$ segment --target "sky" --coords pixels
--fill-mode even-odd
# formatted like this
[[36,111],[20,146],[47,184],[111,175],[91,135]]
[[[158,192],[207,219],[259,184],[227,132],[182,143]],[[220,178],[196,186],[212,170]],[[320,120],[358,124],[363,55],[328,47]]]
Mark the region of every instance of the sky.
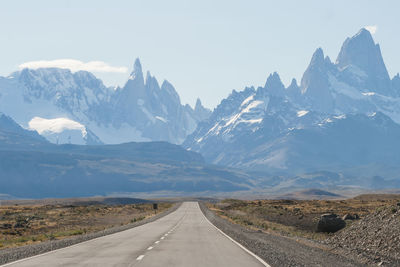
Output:
[[81,69],[91,71],[108,86],[123,85],[129,77],[135,58],[140,58],[144,71],[149,70],[158,80],[160,85],[165,78],[173,84],[180,96],[183,104],[187,103],[193,106],[198,96],[206,107],[213,108],[234,89],[242,90],[247,86],[263,86],[269,74],[277,70],[286,87],[294,77],[299,81],[315,50],[320,46],[334,62],[345,38],[354,35],[363,27],[369,27],[376,42],[380,43],[384,60],[391,77],[400,71],[400,33],[399,20],[400,1],[337,0],[333,1],[309,0],[282,0],[278,1],[258,0],[210,0],[194,1],[172,0],[141,0],[86,1],[48,0],[1,0],[0,5],[0,76],[6,76],[23,67],[54,66],[67,67],[75,71]]

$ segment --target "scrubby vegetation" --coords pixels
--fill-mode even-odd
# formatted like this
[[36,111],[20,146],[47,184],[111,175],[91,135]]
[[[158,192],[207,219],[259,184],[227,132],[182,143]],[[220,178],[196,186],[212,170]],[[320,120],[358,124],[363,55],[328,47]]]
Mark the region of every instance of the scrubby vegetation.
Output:
[[213,204],[208,204],[209,208],[216,212],[219,215],[231,221],[253,229],[269,232],[273,232],[287,236],[302,237],[318,240],[324,240],[333,234],[317,232],[317,224],[322,214],[336,214],[346,219],[346,228],[350,226],[353,222],[370,214],[377,210],[395,205],[400,199],[400,195],[362,195],[355,198],[342,200],[260,200],[250,201],[229,199]]
[[[139,221],[155,214],[151,203],[145,204],[113,205],[16,205],[0,206],[0,249],[35,243],[47,240],[54,240],[103,230],[110,227],[122,225]],[[172,206],[172,203],[160,203],[158,206],[158,213]]]

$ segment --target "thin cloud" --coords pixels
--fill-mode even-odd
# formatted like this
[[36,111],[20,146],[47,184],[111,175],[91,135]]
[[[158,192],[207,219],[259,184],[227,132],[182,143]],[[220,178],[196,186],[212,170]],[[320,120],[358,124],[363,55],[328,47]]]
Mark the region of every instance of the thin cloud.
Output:
[[365,26],[365,30],[366,28],[371,34],[375,34],[377,32],[378,28],[378,26],[376,25],[368,25],[370,26]]
[[47,68],[58,68],[69,69],[73,72],[79,71],[81,70],[93,72],[114,73],[127,73],[128,69],[125,67],[120,67],[112,66],[102,61],[95,61],[83,62],[78,60],[72,59],[58,59],[54,60],[47,61],[49,60],[34,61],[26,62],[19,65],[19,69],[30,68],[30,69]]

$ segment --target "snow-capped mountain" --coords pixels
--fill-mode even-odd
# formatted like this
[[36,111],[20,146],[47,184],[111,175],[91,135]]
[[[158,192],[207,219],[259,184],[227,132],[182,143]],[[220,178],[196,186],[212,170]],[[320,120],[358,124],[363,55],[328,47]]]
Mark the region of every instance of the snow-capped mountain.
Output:
[[156,78],[147,72],[145,81],[144,79],[140,62],[136,60],[134,65],[134,69],[127,82],[123,88],[117,88],[110,101],[112,111],[109,115],[109,123],[117,130],[116,135],[121,134],[120,129],[125,129],[125,127],[135,127],[139,138],[150,140],[163,140],[178,144],[182,143],[186,136],[194,131],[198,122],[206,118],[211,112],[202,107],[201,102],[197,101],[200,106],[193,110],[189,105],[183,106],[180,101],[180,98],[172,84],[165,80],[160,86]]
[[[340,157],[347,159],[349,164],[369,164],[373,162],[381,162],[382,155],[373,151],[380,146],[390,150],[387,155],[397,155],[398,150],[397,139],[390,134],[398,131],[400,120],[400,75],[390,78],[383,61],[379,45],[375,43],[370,33],[366,29],[361,29],[355,36],[346,39],[334,64],[319,47],[313,55],[311,61],[302,78],[299,86],[294,78],[288,88],[283,85],[277,73],[270,74],[264,87],[249,87],[240,92],[234,91],[218,105],[208,120],[201,122],[195,132],[185,140],[184,146],[191,150],[199,152],[210,162],[225,165],[252,169],[285,171],[310,170],[329,167],[328,161],[334,164],[342,164]],[[381,128],[375,135],[371,135],[371,129]],[[397,143],[391,147],[387,145],[389,141]],[[370,142],[375,142],[373,149]],[[399,162],[399,157],[392,157]],[[377,123],[383,121],[389,122],[381,124]],[[364,158],[359,152],[363,150]]]
[[211,112],[203,107],[199,101],[195,109],[181,104],[180,99],[174,88],[167,80],[160,87],[155,77],[151,76],[148,71],[145,81],[139,59],[135,61],[133,72],[123,88],[108,88],[90,72],[80,71],[74,73],[66,69],[51,68],[37,69],[26,69],[13,73],[7,77],[0,77],[0,110],[11,117],[24,128],[36,130],[50,141],[54,143],[92,144],[109,143],[113,144],[134,141],[168,141],[172,143],[181,143],[187,135],[194,131],[198,122],[208,117]]
[[303,102],[311,109],[318,111],[327,113],[340,114],[351,112],[359,112],[364,113],[380,111],[389,116],[398,123],[400,123],[400,104],[399,100],[400,92],[400,88],[398,84],[398,75],[391,80],[384,64],[379,45],[375,44],[369,31],[363,29],[351,38],[347,38],[343,45],[337,58],[336,63],[332,63],[328,57],[324,57],[322,49],[317,49],[312,58],[310,64],[304,74],[302,79],[300,88]]

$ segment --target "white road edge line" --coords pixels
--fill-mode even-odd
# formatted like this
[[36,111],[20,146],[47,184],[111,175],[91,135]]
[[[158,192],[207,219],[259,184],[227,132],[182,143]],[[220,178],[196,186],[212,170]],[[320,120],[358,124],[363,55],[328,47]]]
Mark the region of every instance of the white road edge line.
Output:
[[58,251],[64,250],[83,244],[95,241],[97,239],[103,238],[104,237],[113,235],[118,234],[124,231],[128,231],[135,228],[150,224],[164,217],[169,215],[171,213],[169,213],[160,218],[159,218],[154,221],[148,222],[142,225],[139,225],[132,228],[128,228],[128,229],[110,234],[106,234],[101,236],[77,243],[69,246],[59,248],[43,253],[18,260],[0,265],[0,267],[4,267],[13,265],[22,262],[49,254],[54,253]]
[[[261,263],[265,266],[267,267],[271,267],[270,265],[265,262],[265,261],[255,254],[239,243],[233,239],[228,235],[226,234],[221,230],[209,221],[208,219],[201,210],[199,206],[199,208],[204,217],[209,224],[211,225],[217,230],[230,240],[241,248],[249,254],[255,258]],[[197,202],[198,205],[200,204]]]
[[139,256],[138,256],[136,260],[138,260],[138,261],[143,259],[145,255],[141,255]]
[[[50,254],[63,250],[69,249],[82,244],[93,242],[97,239],[111,235],[117,234],[121,232],[115,232],[117,233],[108,234],[91,239],[85,241],[79,242],[75,244],[69,246],[63,247],[57,249],[51,250],[47,252],[29,257],[18,260],[1,265],[0,266],[0,267],[4,267],[9,266],[22,262],[32,259]],[[126,231],[134,228],[129,228],[131,229],[123,230]]]

